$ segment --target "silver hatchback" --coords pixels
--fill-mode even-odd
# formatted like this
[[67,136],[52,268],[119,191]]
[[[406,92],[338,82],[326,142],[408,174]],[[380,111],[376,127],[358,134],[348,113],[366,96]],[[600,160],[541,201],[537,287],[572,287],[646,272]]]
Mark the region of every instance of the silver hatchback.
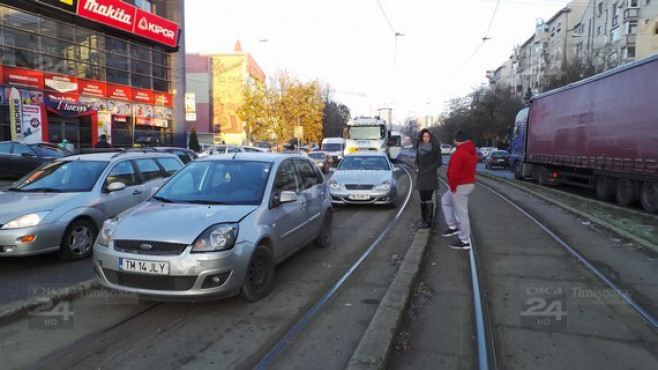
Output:
[[320,172],[310,159],[295,155],[238,153],[233,155],[214,155],[201,158],[189,164],[174,176],[147,202],[105,222],[94,247],[94,264],[99,280],[104,286],[162,300],[173,297],[194,300],[200,297],[220,297],[240,294],[247,300],[259,300],[272,290],[275,265],[311,242],[320,247],[328,247],[331,242],[333,215],[327,187]]
[[27,175],[0,194],[0,256],[24,256],[57,251],[62,260],[74,260],[88,257],[92,252],[92,247],[101,226],[104,221],[149,198],[155,188],[184,165],[179,158],[172,154],[127,152],[83,155],[66,157],[44,165]]

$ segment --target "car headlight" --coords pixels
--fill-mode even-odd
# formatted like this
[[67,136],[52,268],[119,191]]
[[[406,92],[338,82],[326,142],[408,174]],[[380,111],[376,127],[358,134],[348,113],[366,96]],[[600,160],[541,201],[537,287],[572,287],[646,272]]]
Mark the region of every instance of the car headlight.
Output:
[[107,247],[110,243],[112,239],[112,235],[118,223],[118,218],[112,218],[105,221],[104,222],[101,230],[98,235],[97,240],[97,244]]
[[375,190],[379,191],[383,191],[391,189],[390,188],[390,182],[388,181],[384,181],[383,183],[375,186]]
[[21,216],[14,219],[2,226],[1,229],[14,229],[25,228],[35,226],[39,224],[51,211],[41,211],[43,212],[38,212],[26,215]]
[[228,224],[224,223],[214,225],[205,230],[194,242],[193,245],[192,252],[207,252],[227,250],[233,247],[237,238],[239,229],[238,224]]
[[338,190],[343,186],[340,184],[335,180],[331,180],[330,179],[329,184],[330,189],[334,190]]

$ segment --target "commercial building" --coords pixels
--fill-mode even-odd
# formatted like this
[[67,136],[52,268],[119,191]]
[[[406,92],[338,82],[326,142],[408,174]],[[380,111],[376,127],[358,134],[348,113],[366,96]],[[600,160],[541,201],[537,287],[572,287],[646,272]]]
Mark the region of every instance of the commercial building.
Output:
[[114,147],[124,147],[155,144],[185,146],[184,101],[185,82],[184,77],[183,0],[150,1],[146,0],[121,1],[117,0],[35,0],[31,1],[0,1],[0,85],[0,140],[18,139],[30,142],[46,141],[59,143],[65,140],[77,148],[93,147],[101,134],[105,134]]
[[195,127],[198,133],[199,143],[208,144],[224,142],[228,144],[242,145],[249,143],[249,136],[245,129],[245,123],[238,117],[237,112],[243,102],[243,87],[257,82],[265,83],[265,74],[250,54],[243,51],[238,40],[232,53],[216,54],[190,54],[186,55],[187,81],[187,94],[194,97],[194,114],[190,115],[187,123],[189,128]]

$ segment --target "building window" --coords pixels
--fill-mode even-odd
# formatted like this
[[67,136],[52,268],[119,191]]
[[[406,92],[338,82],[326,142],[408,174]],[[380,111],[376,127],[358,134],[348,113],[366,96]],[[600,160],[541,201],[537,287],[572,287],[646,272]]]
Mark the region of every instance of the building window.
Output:
[[603,4],[604,3],[600,2],[598,4],[598,10],[597,15],[600,16],[602,15],[603,11]]
[[169,93],[171,86],[171,59],[169,54],[163,47],[142,45],[95,31],[50,19],[29,14],[4,6],[0,6],[0,62],[7,66],[27,68],[52,73],[74,76],[85,79],[127,85],[137,88],[152,89]]
[[613,42],[620,40],[621,37],[620,30],[619,28],[616,28],[611,31],[610,39],[612,43]]
[[626,34],[629,35],[634,35],[636,32],[637,25],[637,21],[631,21],[626,23]]
[[639,0],[628,0],[628,7],[631,8],[637,8],[639,4]]
[[629,58],[635,58],[635,46],[629,46],[625,48],[624,48],[622,52],[623,52],[624,58],[628,59]]
[[651,4],[651,0],[645,0],[645,5],[647,5],[647,6]]
[[135,6],[150,13],[155,14],[156,10],[155,5],[152,1],[146,0],[135,0]]
[[597,35],[601,35],[601,26],[598,26],[597,29]]

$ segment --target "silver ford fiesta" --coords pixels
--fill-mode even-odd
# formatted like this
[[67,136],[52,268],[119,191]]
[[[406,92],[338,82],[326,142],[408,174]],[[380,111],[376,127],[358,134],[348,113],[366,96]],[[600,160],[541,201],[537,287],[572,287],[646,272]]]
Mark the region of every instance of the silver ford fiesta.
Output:
[[94,246],[95,270],[101,283],[107,287],[135,293],[153,299],[181,298],[187,300],[210,297],[215,298],[239,294],[248,301],[255,301],[267,295],[273,287],[275,265],[311,242],[324,249],[331,244],[333,215],[327,187],[322,175],[310,159],[295,155],[238,153],[233,155],[208,156],[191,163],[176,174],[150,199],[141,205],[105,222]]

